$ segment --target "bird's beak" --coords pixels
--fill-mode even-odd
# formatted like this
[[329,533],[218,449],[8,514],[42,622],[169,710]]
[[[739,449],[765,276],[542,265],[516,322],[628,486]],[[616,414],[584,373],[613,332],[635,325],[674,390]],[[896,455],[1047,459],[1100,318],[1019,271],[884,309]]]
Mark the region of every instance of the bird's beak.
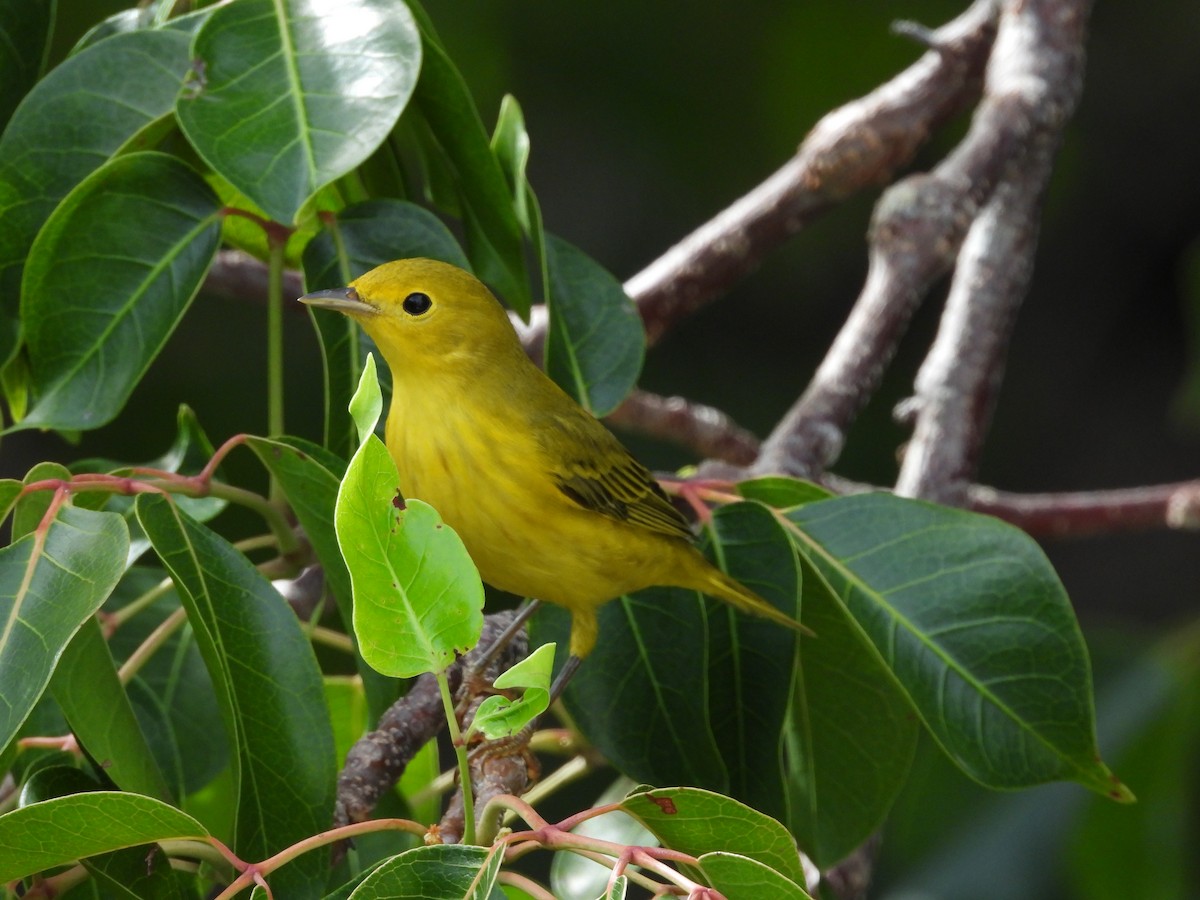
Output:
[[372,316],[378,314],[378,308],[361,300],[353,287],[344,287],[313,292],[300,297],[298,301],[314,307],[333,310],[352,316]]

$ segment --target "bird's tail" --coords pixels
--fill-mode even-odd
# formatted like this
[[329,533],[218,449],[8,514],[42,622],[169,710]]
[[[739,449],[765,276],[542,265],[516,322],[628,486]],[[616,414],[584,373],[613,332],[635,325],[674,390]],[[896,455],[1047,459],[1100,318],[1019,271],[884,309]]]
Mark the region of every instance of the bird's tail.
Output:
[[801,623],[778,609],[760,596],[747,588],[739,582],[714,567],[709,567],[703,584],[697,586],[702,592],[728,603],[740,611],[766,618],[776,623],[811,636],[813,632]]

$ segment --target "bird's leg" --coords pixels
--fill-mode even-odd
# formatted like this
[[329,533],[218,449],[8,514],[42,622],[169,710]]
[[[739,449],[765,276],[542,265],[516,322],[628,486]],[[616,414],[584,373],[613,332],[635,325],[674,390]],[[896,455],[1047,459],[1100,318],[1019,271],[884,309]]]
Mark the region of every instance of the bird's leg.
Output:
[[581,663],[580,657],[571,654],[567,659],[551,687],[550,696],[550,705],[556,702],[579,667]]
[[481,673],[486,672],[497,656],[520,631],[532,615],[540,607],[540,601],[531,598],[521,605],[509,625],[496,638],[477,661],[473,662],[470,667],[464,670],[462,684],[458,693],[460,697],[459,706],[469,703],[471,698],[491,686],[478,684]]

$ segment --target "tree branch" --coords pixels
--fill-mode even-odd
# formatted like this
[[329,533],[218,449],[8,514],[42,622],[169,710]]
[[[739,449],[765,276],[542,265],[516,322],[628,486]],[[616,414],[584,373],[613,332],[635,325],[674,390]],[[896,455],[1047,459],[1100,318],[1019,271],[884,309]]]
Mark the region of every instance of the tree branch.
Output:
[[972,510],[993,515],[1018,527],[1036,537],[1076,537],[1165,527],[1183,530],[1200,530],[1200,480],[1123,489],[1056,493],[1022,494],[1003,491],[980,485],[972,486],[967,493],[967,504]]
[[[1026,138],[1028,150],[1013,155],[992,197],[972,225],[962,249],[937,337],[916,379],[916,395],[907,406],[916,423],[913,440],[908,444],[895,492],[957,506],[965,502],[971,477],[975,472],[1003,374],[1009,336],[1032,273],[1043,199],[1063,130],[1076,105],[1082,88],[1083,42],[1089,2],[1066,3],[1056,0],[1011,4],[1003,13],[993,56],[987,74],[981,117]],[[1001,112],[987,117],[988,106]]]
[[[1050,103],[1058,94],[1049,89],[1044,64],[1031,62],[1025,31],[1054,32],[1055,41],[1043,41],[1043,49],[1053,46],[1072,61],[1081,57],[1082,15],[1050,0],[1039,3],[1008,3],[989,67],[987,90],[963,142],[930,173],[913,175],[893,185],[880,199],[873,218],[868,276],[857,303],[807,389],[765,442],[754,471],[817,476],[839,456],[847,428],[879,384],[883,372],[923,295],[954,263],[962,243],[980,209],[1013,166],[1028,159],[1031,146],[1051,132],[1043,120],[1061,124],[1074,103]],[[1072,21],[1080,25],[1065,38],[1054,31]],[[1069,80],[1053,90],[1078,90]],[[939,30],[930,39],[941,41]]]
[[618,408],[605,419],[608,423],[680,445],[704,459],[712,459],[744,467],[757,457],[759,445],[758,439],[720,410],[676,396],[666,397],[635,389]]

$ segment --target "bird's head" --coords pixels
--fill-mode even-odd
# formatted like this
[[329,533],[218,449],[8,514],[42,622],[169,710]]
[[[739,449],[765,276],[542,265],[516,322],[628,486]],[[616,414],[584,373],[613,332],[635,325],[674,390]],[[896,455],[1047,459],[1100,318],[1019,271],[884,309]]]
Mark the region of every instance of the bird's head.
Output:
[[485,285],[462,268],[430,259],[416,258],[388,262],[366,273],[344,288],[312,292],[299,299],[311,306],[339,311],[358,321],[380,349],[395,376],[422,370],[444,371],[448,362],[461,372],[474,368],[464,363],[492,360],[521,350],[519,341],[506,312]]

